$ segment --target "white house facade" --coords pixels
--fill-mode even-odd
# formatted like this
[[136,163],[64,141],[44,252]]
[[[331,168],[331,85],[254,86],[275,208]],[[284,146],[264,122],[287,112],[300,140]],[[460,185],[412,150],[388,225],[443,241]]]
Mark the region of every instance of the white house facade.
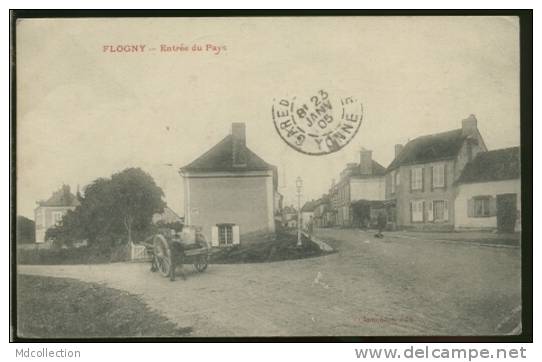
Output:
[[459,230],[464,229],[495,229],[505,232],[521,231],[521,192],[519,148],[514,147],[481,153],[471,162],[467,164],[456,186],[455,211],[455,228]]
[[34,211],[35,223],[35,243],[42,243],[46,242],[46,234],[47,230],[61,223],[63,218],[67,212],[76,208],[79,203],[76,196],[72,194],[68,185],[63,185],[61,189],[57,190],[49,199],[37,202],[38,206]]
[[372,151],[361,147],[359,155],[359,163],[348,163],[341,173],[340,178],[337,184],[333,184],[329,192],[330,202],[330,210],[334,217],[333,223],[342,226],[362,226],[368,223],[370,219],[375,217],[375,212],[379,202],[385,200],[386,193],[385,172],[386,169],[372,158]]
[[232,133],[203,155],[180,170],[184,185],[185,224],[200,227],[203,235],[215,246],[225,246],[265,239],[276,231],[274,213],[277,200],[277,168],[265,162],[255,154],[246,146],[245,129],[244,123],[232,123]]

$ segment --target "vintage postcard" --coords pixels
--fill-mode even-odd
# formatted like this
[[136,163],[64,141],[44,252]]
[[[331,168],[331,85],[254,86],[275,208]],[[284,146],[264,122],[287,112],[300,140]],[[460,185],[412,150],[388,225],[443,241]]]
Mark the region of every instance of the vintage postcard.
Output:
[[57,338],[222,337],[455,336],[519,336],[525,333],[525,302],[522,297],[522,256],[525,249],[522,192],[520,118],[520,16],[358,16],[107,17],[17,18],[14,25],[16,172],[16,239],[13,244],[16,317],[12,321],[12,338]]

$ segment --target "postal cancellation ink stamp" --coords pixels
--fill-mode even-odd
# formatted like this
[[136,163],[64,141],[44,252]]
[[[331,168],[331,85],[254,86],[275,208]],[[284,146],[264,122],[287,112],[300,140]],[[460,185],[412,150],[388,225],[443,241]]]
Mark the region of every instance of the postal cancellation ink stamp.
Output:
[[279,135],[289,146],[302,153],[310,155],[322,155],[337,152],[348,144],[356,135],[361,125],[363,118],[363,106],[355,97],[332,98],[327,91],[320,89],[308,98],[293,97],[289,99],[285,98],[273,100],[272,111],[272,116],[275,127]]

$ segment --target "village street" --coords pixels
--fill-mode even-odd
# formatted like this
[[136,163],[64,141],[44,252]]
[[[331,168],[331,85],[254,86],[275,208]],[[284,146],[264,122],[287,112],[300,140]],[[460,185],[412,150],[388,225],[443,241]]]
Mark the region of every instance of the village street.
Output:
[[[513,247],[496,247],[456,242],[446,242],[398,237],[394,234],[388,234],[382,239],[377,239],[370,233],[349,229],[322,229],[315,232],[320,239],[328,241],[338,252],[324,257],[290,261],[258,264],[210,265],[207,271],[201,274],[193,272],[191,266],[187,281],[181,279],[171,282],[157,273],[151,273],[146,263],[118,263],[102,265],[18,266],[18,273],[71,278],[100,283],[138,295],[151,307],[182,327],[193,327],[192,336],[300,336],[323,335],[486,335],[507,333],[517,324],[519,316],[517,309],[520,303],[520,249]],[[512,320],[503,323],[510,315]]]

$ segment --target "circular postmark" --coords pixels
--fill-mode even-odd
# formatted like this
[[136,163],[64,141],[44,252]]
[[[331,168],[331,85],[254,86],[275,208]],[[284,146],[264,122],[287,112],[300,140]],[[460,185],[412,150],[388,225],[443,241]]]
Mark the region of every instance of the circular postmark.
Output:
[[300,152],[310,155],[321,155],[336,152],[344,147],[352,140],[359,130],[363,117],[363,106],[355,97],[332,98],[325,90],[319,90],[308,98],[302,99],[295,97],[290,98],[274,99],[272,107],[272,116],[275,127],[281,138],[291,147]]

